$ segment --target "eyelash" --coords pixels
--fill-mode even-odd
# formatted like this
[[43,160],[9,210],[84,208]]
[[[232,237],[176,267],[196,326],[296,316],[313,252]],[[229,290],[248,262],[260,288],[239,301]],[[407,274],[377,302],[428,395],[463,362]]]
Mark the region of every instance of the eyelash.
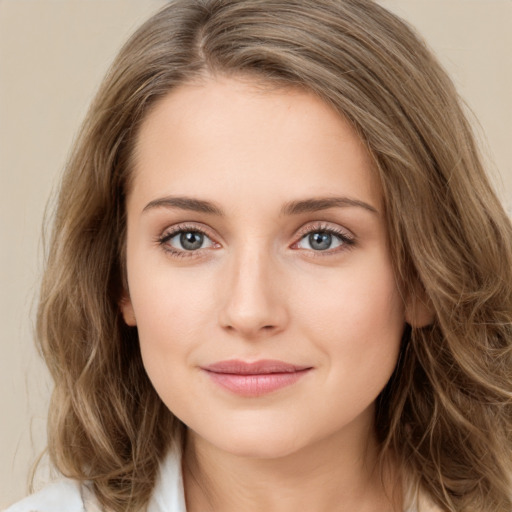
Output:
[[314,233],[323,233],[337,237],[340,241],[341,245],[333,250],[328,249],[324,251],[318,251],[303,249],[302,250],[309,252],[311,257],[327,257],[352,249],[356,243],[355,237],[344,230],[330,226],[324,223],[319,223],[300,230],[298,234],[299,239],[291,245],[294,246],[301,242],[306,237]]
[[[314,233],[323,233],[335,236],[340,240],[341,245],[334,250],[317,251],[305,249],[296,249],[310,252],[312,257],[327,257],[353,248],[356,243],[355,237],[340,229],[335,228],[324,223],[312,225],[298,232],[299,239],[291,245],[294,247],[306,237]],[[199,233],[209,238],[214,244],[218,245],[204,228],[194,225],[181,224],[174,227],[169,231],[165,232],[155,240],[162,249],[173,257],[180,258],[192,258],[200,256],[201,249],[188,251],[175,249],[167,243],[178,234],[189,232]]]
[[211,237],[205,229],[195,225],[180,224],[163,233],[162,235],[157,238],[157,242],[165,252],[169,253],[172,257],[179,258],[193,258],[199,256],[200,249],[194,251],[178,250],[169,245],[168,242],[177,235],[188,232],[200,233],[213,241],[213,237]]

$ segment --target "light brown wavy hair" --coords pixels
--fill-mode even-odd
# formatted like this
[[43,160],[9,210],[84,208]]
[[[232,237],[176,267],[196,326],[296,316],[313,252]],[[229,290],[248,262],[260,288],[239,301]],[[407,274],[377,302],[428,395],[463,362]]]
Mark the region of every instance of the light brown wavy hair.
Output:
[[125,202],[132,169],[132,152],[141,122],[154,104],[176,86],[210,75],[241,75],[277,87],[298,87],[315,93],[348,120],[365,143],[375,163],[375,171],[381,183],[394,268],[403,296],[426,302],[436,318],[427,328],[406,328],[401,354],[393,377],[378,399],[376,425],[383,459],[392,452],[412,487],[426,493],[444,510],[454,512],[511,512],[511,449],[512,226],[486,178],[473,135],[452,82],[410,26],[371,0],[177,0],[169,4],[141,27],[121,50],[92,104],[66,168],[54,220],[38,311],[37,338],[55,383],[49,414],[49,454],[54,465],[66,476],[90,482],[102,506],[109,511],[144,511],[154,486],[160,462],[173,440],[183,438],[184,425],[166,408],[151,385],[142,365],[136,329],[124,325],[119,306],[124,287]]

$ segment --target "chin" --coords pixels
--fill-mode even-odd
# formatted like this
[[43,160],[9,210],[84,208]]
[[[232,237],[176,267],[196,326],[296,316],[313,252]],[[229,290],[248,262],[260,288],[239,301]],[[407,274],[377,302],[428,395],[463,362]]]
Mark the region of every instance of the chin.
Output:
[[262,424],[249,426],[237,425],[237,428],[231,429],[225,428],[220,431],[215,433],[211,432],[204,436],[207,442],[213,445],[218,449],[237,457],[259,459],[273,459],[285,457],[301,449],[307,444],[307,440],[300,440],[293,436],[289,429],[283,428],[267,428]]
[[283,458],[292,454],[299,450],[300,446],[292,444],[289,440],[284,443],[279,440],[274,440],[270,435],[257,440],[251,439],[250,440],[240,439],[229,443],[224,447],[218,445],[218,448],[223,449],[232,455],[240,458],[257,459],[274,459]]

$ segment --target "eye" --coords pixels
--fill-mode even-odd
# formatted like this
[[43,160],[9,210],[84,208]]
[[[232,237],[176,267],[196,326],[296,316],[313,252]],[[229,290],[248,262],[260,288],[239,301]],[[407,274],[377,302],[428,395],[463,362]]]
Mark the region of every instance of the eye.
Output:
[[294,248],[310,250],[317,252],[326,252],[331,253],[352,246],[355,242],[353,238],[346,233],[335,229],[322,227],[323,228],[316,228],[306,233],[294,246]]
[[305,236],[298,242],[297,247],[303,249],[311,249],[317,251],[323,251],[337,247],[342,245],[343,241],[340,240],[339,237],[334,236],[330,233],[317,231],[318,232],[311,233]]
[[174,253],[192,252],[216,246],[216,244],[203,232],[197,229],[191,229],[180,228],[166,233],[159,239],[159,243],[167,250]]

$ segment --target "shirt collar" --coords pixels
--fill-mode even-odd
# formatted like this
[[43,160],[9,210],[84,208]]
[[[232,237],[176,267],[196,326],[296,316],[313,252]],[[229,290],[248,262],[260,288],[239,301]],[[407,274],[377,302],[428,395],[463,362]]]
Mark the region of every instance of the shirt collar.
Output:
[[148,505],[147,512],[186,512],[182,471],[181,468],[181,452],[177,447],[173,447],[168,453],[161,464],[159,476],[150,501]]

